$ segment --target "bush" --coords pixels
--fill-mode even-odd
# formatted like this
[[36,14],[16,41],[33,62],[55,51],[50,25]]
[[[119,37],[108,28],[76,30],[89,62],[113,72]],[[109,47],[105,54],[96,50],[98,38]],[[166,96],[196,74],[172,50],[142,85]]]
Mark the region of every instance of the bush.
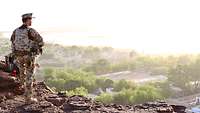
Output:
[[131,98],[133,96],[134,92],[134,90],[130,89],[123,89],[123,90],[116,94],[115,94],[113,98],[114,98],[114,103],[121,104],[127,104],[134,103],[130,101],[132,101]]
[[108,104],[112,103],[113,102],[113,98],[112,94],[106,93],[102,93],[101,95],[95,98],[95,100]]
[[88,90],[86,88],[82,87],[77,87],[79,88],[75,88],[75,89],[68,92],[67,95],[69,96],[78,95],[87,96],[88,94]]
[[162,99],[163,98],[159,90],[154,87],[149,85],[144,85],[146,86],[141,86],[135,89],[134,94],[131,98],[131,100],[134,104],[143,103],[147,101],[154,101],[158,99]]
[[133,89],[137,86],[132,82],[130,81],[126,81],[125,79],[121,79],[123,80],[120,80],[114,84],[114,91],[118,91],[117,92],[122,90],[125,89]]

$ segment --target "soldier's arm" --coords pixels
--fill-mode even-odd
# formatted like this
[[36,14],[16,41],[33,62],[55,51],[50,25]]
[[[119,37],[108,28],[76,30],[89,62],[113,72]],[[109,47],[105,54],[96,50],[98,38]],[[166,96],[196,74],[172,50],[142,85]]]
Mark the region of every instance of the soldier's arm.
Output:
[[42,37],[35,29],[31,28],[29,30],[29,36],[30,34],[29,38],[34,41],[37,42],[40,47],[44,46],[44,42]]
[[15,32],[14,30],[11,36],[10,40],[12,43],[15,39]]

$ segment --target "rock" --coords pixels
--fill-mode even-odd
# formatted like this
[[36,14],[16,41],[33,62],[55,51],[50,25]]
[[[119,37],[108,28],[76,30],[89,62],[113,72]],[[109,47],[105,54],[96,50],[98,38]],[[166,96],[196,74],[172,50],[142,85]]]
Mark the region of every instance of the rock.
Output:
[[128,105],[108,104],[104,104],[85,97],[83,96],[77,95],[69,97],[65,96],[65,94],[57,93],[53,92],[46,86],[44,82],[39,82],[35,84],[34,89],[35,93],[34,97],[38,99],[38,103],[27,105],[25,103],[23,95],[13,95],[14,92],[6,92],[4,89],[4,93],[0,91],[0,113],[177,113],[185,113],[185,108],[187,107],[176,105],[168,105],[167,103],[163,102],[148,102],[143,104],[137,105]]
[[68,101],[66,103],[65,102],[63,106],[65,111],[72,110],[89,110],[90,107],[92,103],[90,99],[84,97],[79,95],[74,96],[70,97],[69,97]]
[[46,97],[46,99],[49,103],[50,102],[56,106],[61,106],[66,100],[67,99],[54,95],[56,96],[52,96]]
[[171,105],[175,112],[180,113],[185,113],[186,107],[185,106],[177,105]]
[[0,103],[6,100],[6,97],[4,95],[0,95]]

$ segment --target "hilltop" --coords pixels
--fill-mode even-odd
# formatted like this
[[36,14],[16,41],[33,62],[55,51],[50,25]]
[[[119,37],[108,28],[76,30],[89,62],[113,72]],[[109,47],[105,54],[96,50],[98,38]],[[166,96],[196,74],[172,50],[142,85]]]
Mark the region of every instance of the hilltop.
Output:
[[63,93],[57,93],[53,92],[46,86],[44,82],[39,82],[34,85],[35,97],[39,99],[38,103],[27,105],[24,104],[24,100],[22,95],[16,95],[11,91],[5,93],[6,91],[0,93],[0,112],[3,113],[177,113],[185,113],[185,107],[183,106],[174,105],[170,105],[164,102],[151,102],[138,105],[126,105],[108,104],[104,104],[85,97],[84,96],[76,95],[68,97]]

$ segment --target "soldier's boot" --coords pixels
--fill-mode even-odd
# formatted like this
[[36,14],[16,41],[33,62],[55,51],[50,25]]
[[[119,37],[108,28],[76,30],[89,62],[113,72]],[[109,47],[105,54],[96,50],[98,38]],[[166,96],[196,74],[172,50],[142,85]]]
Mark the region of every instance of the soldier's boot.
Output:
[[33,104],[38,102],[37,98],[30,97],[32,98],[25,98],[25,104]]
[[[28,84],[26,84],[25,91],[24,95],[25,93],[25,103],[27,104],[31,104],[39,102],[38,101],[35,97],[34,99],[33,96],[32,91],[33,93],[32,89],[32,85]],[[27,83],[29,83],[28,81]]]

